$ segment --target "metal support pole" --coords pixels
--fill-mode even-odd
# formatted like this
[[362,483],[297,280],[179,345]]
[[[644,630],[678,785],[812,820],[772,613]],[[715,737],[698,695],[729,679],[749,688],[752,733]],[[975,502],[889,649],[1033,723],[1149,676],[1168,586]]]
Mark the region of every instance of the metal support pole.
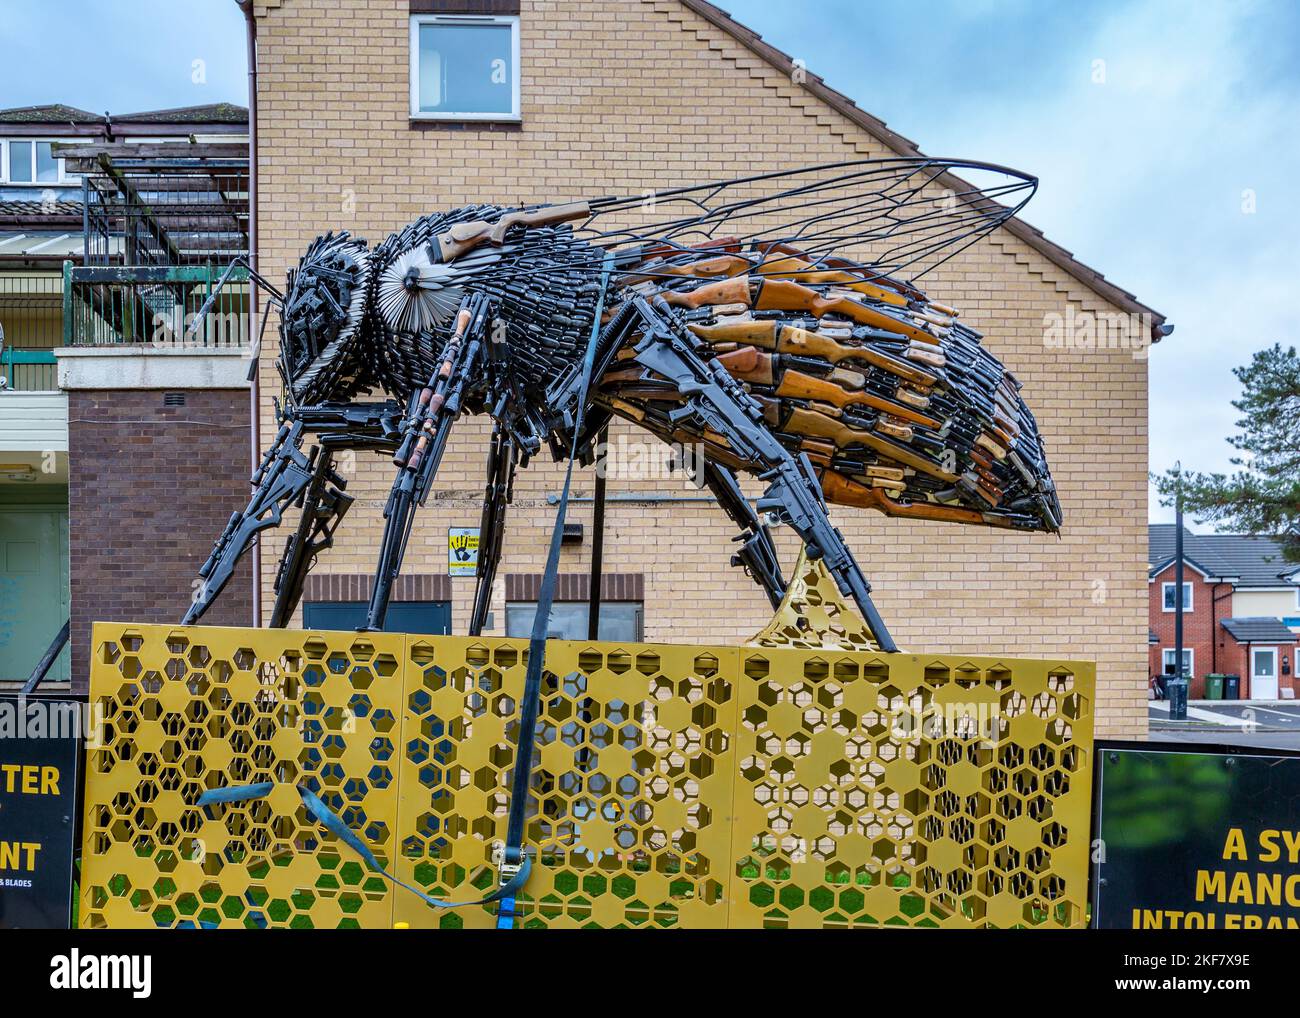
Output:
[[1181,480],[1181,465],[1177,464],[1178,478],[1175,500],[1175,678],[1169,682],[1170,688],[1168,692],[1171,720],[1184,721],[1187,716],[1187,696],[1190,677],[1185,674],[1183,663],[1184,560],[1183,533],[1183,510]]
[[600,431],[597,441],[596,476],[593,503],[593,520],[592,553],[589,586],[589,614],[588,639],[593,641],[599,639],[599,626],[601,607],[601,580],[603,569],[603,543],[606,500],[606,485],[608,445],[608,426]]

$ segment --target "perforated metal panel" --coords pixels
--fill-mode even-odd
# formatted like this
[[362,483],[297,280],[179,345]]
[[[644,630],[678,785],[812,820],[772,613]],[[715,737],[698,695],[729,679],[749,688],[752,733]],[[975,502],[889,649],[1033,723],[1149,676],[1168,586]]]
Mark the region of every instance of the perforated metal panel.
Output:
[[[828,651],[552,641],[548,653],[527,842],[537,861],[521,905],[525,927],[981,926],[1081,926],[1086,899],[1093,668],[1089,664]],[[441,898],[466,899],[493,887],[492,848],[503,837],[527,645],[523,640],[97,624],[91,699],[105,714],[104,743],[89,752],[82,925],[421,926],[482,927],[494,921],[489,906],[435,911],[405,890],[390,887],[308,817],[291,783],[315,789],[400,877]],[[195,808],[201,790],[264,780],[283,782],[266,801]]]

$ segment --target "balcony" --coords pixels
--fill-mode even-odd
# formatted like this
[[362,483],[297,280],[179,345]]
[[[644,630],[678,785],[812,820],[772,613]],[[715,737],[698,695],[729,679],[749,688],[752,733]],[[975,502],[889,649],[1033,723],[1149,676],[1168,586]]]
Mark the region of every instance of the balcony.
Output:
[[67,262],[64,269],[62,307],[62,345],[66,347],[105,346],[146,346],[156,348],[197,347],[219,350],[241,350],[250,347],[249,281],[246,270],[236,270],[221,290],[199,329],[191,334],[198,311],[211,295],[222,270],[209,266],[76,266]]
[[62,342],[63,286],[58,273],[40,270],[28,270],[0,276],[0,390],[28,392],[48,392],[57,390],[54,350]]

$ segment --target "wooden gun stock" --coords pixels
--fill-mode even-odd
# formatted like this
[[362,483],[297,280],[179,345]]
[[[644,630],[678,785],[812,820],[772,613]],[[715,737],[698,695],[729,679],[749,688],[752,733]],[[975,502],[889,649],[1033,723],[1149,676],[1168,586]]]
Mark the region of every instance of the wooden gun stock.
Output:
[[937,344],[939,340],[932,334],[859,302],[845,297],[824,297],[814,289],[786,280],[776,279],[764,281],[754,306],[759,310],[791,310],[806,311],[818,317],[831,313],[841,315],[857,323],[901,335],[922,343]]
[[724,305],[737,304],[750,305],[750,290],[748,276],[739,276],[701,286],[691,291],[667,291],[662,296],[669,305],[693,309],[708,305]]
[[837,341],[797,327],[782,327],[777,347],[780,352],[806,356],[822,357],[835,363],[848,359],[856,359],[883,369],[919,386],[930,387],[937,381],[937,376],[914,365],[868,346],[848,346]]
[[829,502],[850,506],[875,509],[887,515],[896,517],[1011,527],[1010,523],[1004,522],[997,517],[988,517],[977,511],[960,507],[921,502],[910,503],[894,501],[882,488],[864,486],[830,470],[823,470],[820,478],[824,494]]
[[888,458],[948,483],[954,483],[958,480],[957,476],[904,446],[868,431],[851,427],[816,411],[794,408],[784,424],[786,430],[816,438],[824,438],[835,442],[839,448],[860,443]]
[[873,281],[898,292],[916,301],[925,302],[926,298],[924,294],[913,286],[895,277],[876,273],[871,266],[856,262],[837,256],[813,255],[786,242],[776,241],[755,246],[766,254],[779,253],[802,259],[815,259],[819,265],[827,269],[840,269],[853,273],[869,275]]
[[449,262],[486,242],[499,246],[503,244],[508,230],[514,226],[533,226],[548,225],[586,217],[590,215],[590,207],[585,201],[566,204],[509,212],[500,217],[495,223],[479,220],[456,224],[435,238],[440,263]]
[[775,385],[774,357],[770,354],[765,354],[751,345],[719,355],[717,359],[734,378],[767,386]]
[[693,334],[711,344],[732,343],[756,346],[766,349],[775,350],[777,345],[777,323],[771,320],[738,322],[707,326],[691,325],[689,327]]
[[777,396],[814,400],[827,403],[839,408],[855,405],[863,405],[895,416],[911,423],[937,429],[942,426],[939,421],[904,405],[867,392],[848,392],[836,385],[788,368],[784,373],[777,389]]
[[753,267],[750,261],[737,255],[722,255],[681,265],[650,262],[637,268],[623,278],[626,283],[635,283],[650,279],[668,276],[703,278],[721,276],[734,276],[744,274]]
[[886,289],[846,271],[816,268],[812,263],[793,256],[777,256],[763,262],[757,273],[768,278],[780,276],[799,283],[835,283],[884,303],[901,308],[909,306],[907,298],[892,290]]

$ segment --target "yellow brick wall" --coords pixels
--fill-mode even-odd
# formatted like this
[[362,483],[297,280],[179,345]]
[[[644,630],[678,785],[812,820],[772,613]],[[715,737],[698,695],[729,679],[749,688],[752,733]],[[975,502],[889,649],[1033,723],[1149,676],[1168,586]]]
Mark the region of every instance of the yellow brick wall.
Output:
[[[476,201],[538,202],[627,193],[814,163],[893,154],[859,127],[675,0],[524,1],[522,23],[522,130],[413,130],[408,121],[408,0],[282,0],[258,5],[258,206],[262,271],[280,277],[317,233],[343,227],[374,242],[419,214]],[[957,307],[1019,378],[1046,439],[1066,518],[1061,538],[889,520],[848,509],[834,513],[876,590],[878,605],[900,645],[909,650],[1085,658],[1098,661],[1098,735],[1145,737],[1147,364],[1126,350],[1076,351],[1045,348],[1043,318],[1047,313],[1118,311],[1009,232],[1001,231],[925,279],[929,295]],[[739,641],[759,629],[771,612],[756,586],[728,565],[733,527],[718,509],[700,501],[661,504],[614,502],[607,513],[606,569],[646,573],[646,639],[665,641]],[[407,572],[446,570],[446,527],[478,524],[488,422],[468,419],[459,425],[407,556]],[[350,491],[360,497],[321,571],[369,573],[374,565],[391,464],[364,454],[349,465]],[[559,490],[561,471],[546,458],[520,475],[501,573],[540,571],[552,515],[544,495]],[[270,349],[262,351],[262,432],[273,435],[270,397],[279,391]],[[699,498],[680,481],[612,483],[611,494],[639,489]],[[474,581],[454,579],[454,625],[463,632]],[[269,540],[262,565],[266,611],[282,533]],[[585,569],[590,542],[564,552],[564,571]],[[576,495],[591,495],[591,474],[578,472]],[[590,523],[590,504],[577,503],[571,519]],[[641,441],[631,426],[617,425],[612,436]],[[795,547],[787,534],[780,540],[789,565]],[[500,588],[494,606],[498,626],[505,621]]]

